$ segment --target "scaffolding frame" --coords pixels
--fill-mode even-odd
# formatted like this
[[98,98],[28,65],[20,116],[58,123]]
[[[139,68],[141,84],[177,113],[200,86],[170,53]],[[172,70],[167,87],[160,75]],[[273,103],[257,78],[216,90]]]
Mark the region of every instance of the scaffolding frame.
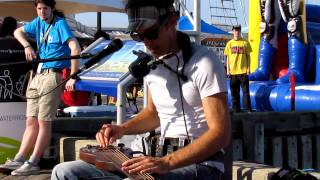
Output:
[[175,0],[175,8],[179,10],[181,14],[186,15],[189,19],[191,23],[193,26],[193,30],[187,31],[183,31],[185,32],[189,35],[194,37],[196,43],[200,44],[201,25],[201,1],[199,0],[193,0],[193,9],[191,12],[188,8],[187,10],[187,0]]
[[[237,10],[235,6],[235,0],[209,0],[210,12],[211,24],[219,28],[228,32],[232,30],[232,26],[240,24],[239,21],[241,16],[237,15]],[[242,13],[244,22],[245,27],[247,24],[247,20],[246,13]],[[241,11],[242,11],[246,10],[244,9],[242,0],[238,0]]]

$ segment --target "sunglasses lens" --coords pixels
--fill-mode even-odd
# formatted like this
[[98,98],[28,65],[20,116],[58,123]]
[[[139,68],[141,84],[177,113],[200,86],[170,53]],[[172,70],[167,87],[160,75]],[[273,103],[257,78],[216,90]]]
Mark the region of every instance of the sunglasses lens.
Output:
[[130,35],[133,40],[140,42],[144,40],[145,38],[149,40],[155,40],[159,38],[159,30],[158,28],[154,28],[156,29],[149,30],[143,33],[131,32]]
[[131,32],[130,34],[131,38],[135,41],[142,42],[143,41],[143,37],[142,39],[139,34],[135,32]]

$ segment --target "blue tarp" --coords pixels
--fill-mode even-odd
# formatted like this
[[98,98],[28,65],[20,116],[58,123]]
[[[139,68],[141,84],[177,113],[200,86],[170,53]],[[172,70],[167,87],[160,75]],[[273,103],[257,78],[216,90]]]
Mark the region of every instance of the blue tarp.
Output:
[[307,22],[315,22],[319,23],[320,21],[320,12],[319,14],[320,5],[308,4],[306,4],[306,16]]
[[[220,29],[201,20],[201,32],[205,33],[216,34],[222,34],[229,35],[229,33]],[[181,30],[193,30],[193,26],[191,22],[190,21],[187,16],[181,16],[178,23],[178,29]]]

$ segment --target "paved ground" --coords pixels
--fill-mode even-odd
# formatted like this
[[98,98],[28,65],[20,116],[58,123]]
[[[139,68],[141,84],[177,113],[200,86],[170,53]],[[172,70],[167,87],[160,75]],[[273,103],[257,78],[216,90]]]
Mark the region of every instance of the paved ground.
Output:
[[42,170],[39,175],[22,176],[15,176],[7,175],[0,173],[0,179],[3,180],[50,180],[51,170]]

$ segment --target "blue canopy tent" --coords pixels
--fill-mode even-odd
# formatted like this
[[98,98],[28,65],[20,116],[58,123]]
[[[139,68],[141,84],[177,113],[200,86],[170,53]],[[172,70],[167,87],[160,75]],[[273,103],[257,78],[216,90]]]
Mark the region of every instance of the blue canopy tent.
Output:
[[[201,32],[204,33],[214,34],[229,35],[229,33],[220,29],[201,20]],[[193,25],[192,24],[188,18],[187,16],[181,16],[178,23],[178,29],[181,30],[191,30],[193,29]]]

